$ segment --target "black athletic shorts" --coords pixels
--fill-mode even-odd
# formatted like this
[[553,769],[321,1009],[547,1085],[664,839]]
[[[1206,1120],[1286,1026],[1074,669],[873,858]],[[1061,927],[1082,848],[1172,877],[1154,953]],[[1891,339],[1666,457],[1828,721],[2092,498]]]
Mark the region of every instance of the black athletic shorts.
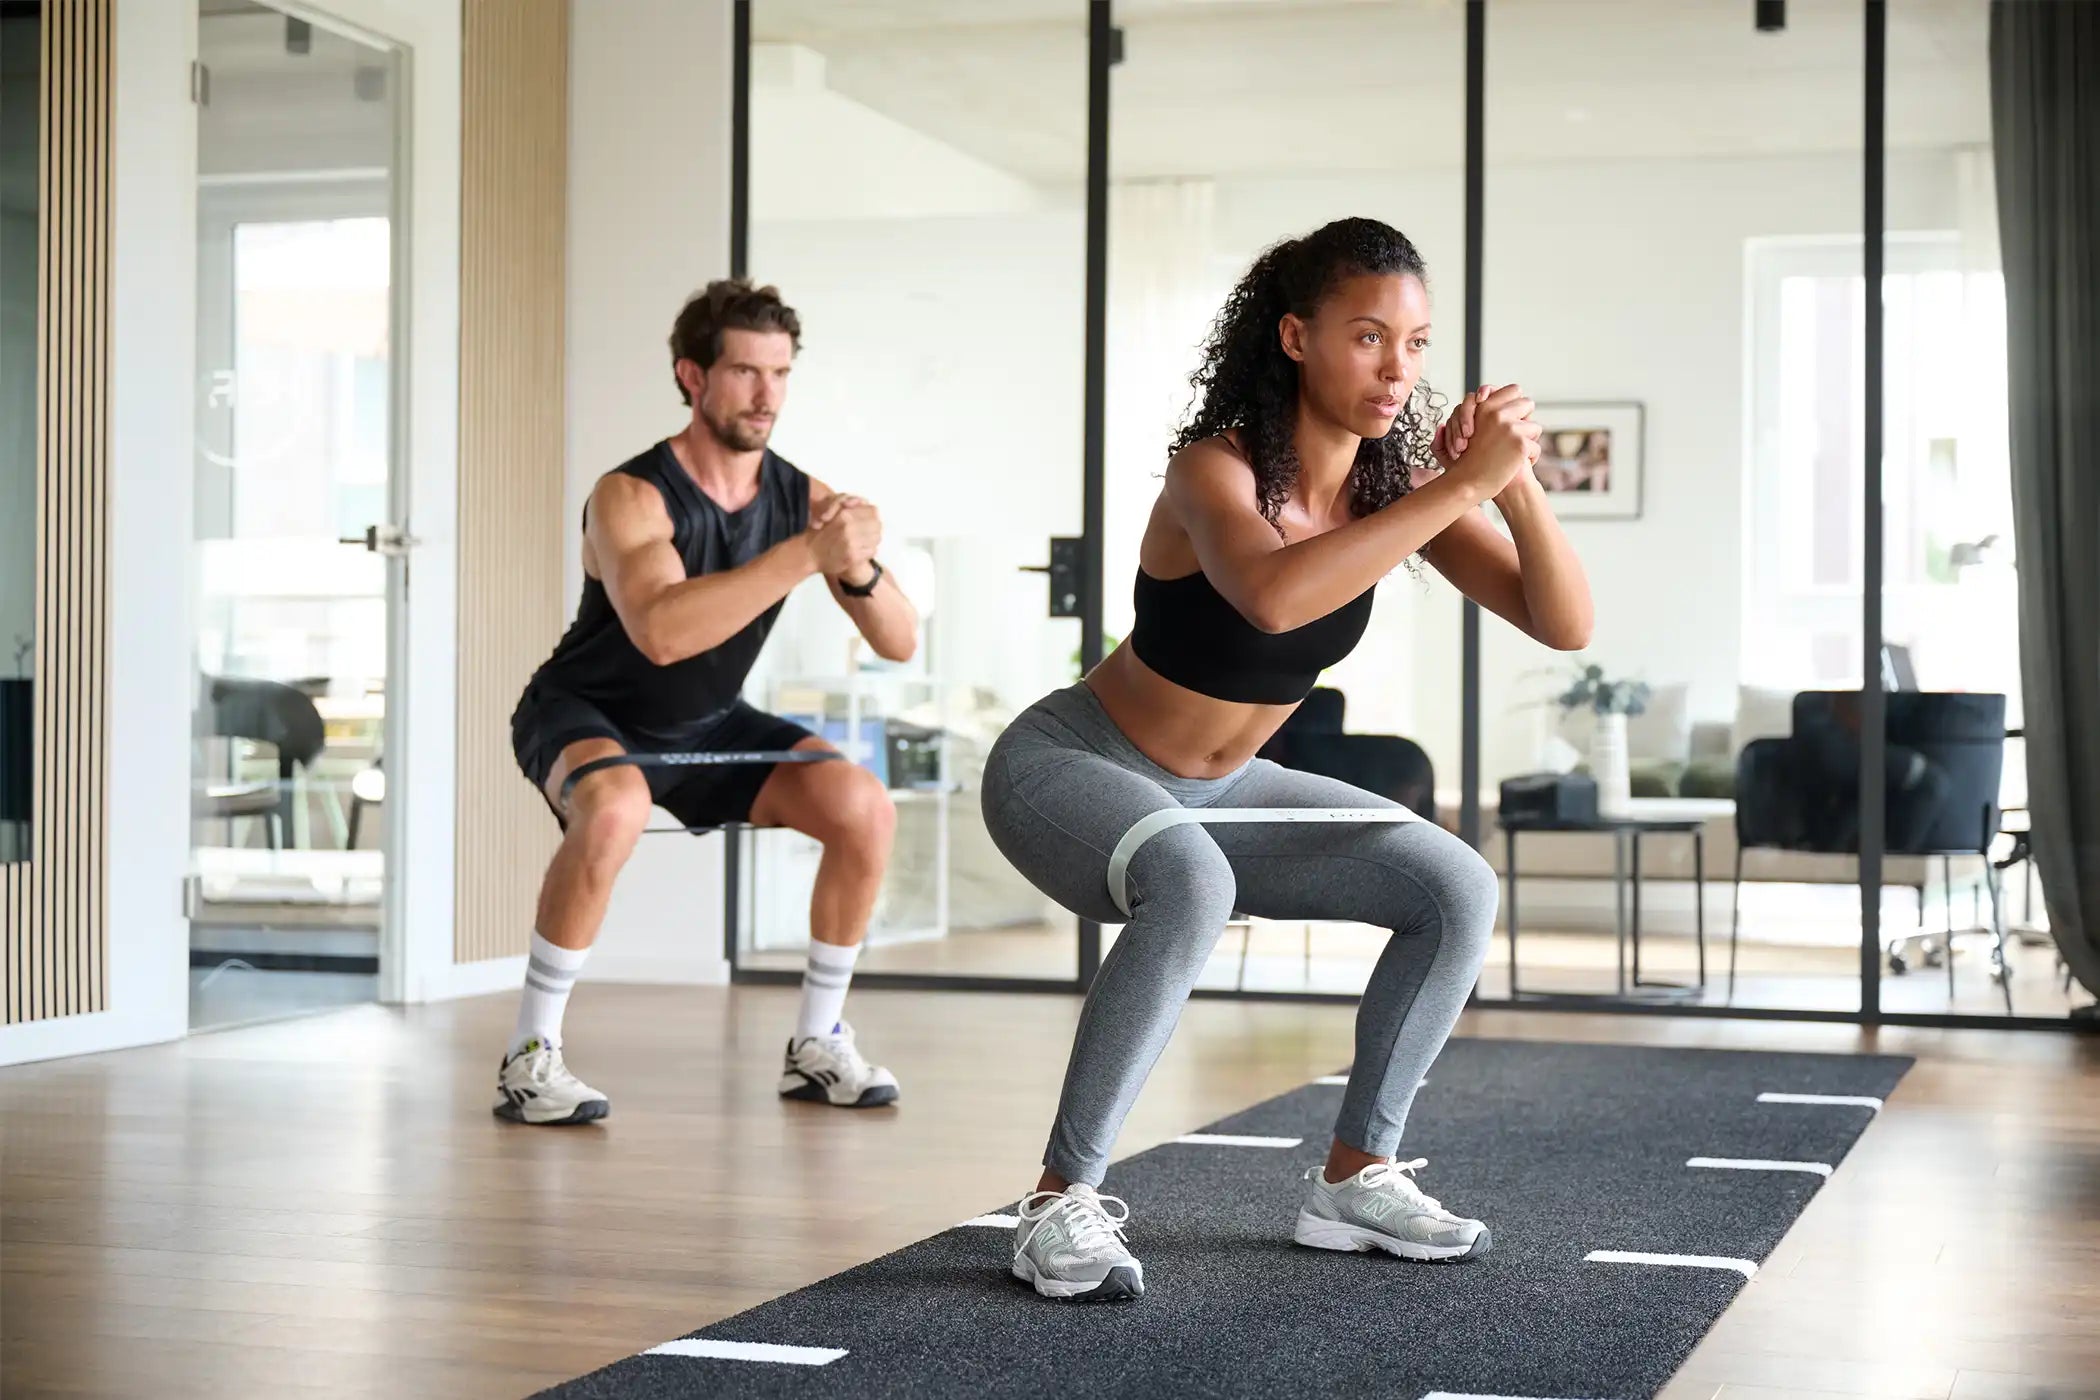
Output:
[[[671,733],[618,725],[595,703],[536,682],[528,686],[512,717],[513,748],[522,773],[544,797],[547,778],[565,746],[589,738],[609,738],[629,752],[715,752],[789,749],[812,735],[803,726],[767,713],[738,700],[726,711]],[[655,802],[687,826],[711,826],[748,820],[753,802],[777,764],[740,764],[681,767],[639,767]]]

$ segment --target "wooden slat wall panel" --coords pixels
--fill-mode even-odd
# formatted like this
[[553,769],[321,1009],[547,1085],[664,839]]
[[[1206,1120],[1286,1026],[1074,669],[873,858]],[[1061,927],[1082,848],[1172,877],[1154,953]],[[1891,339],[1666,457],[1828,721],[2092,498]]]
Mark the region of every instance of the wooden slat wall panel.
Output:
[[546,808],[518,773],[510,749],[508,719],[523,684],[550,649],[563,623],[563,485],[565,448],[564,379],[568,0],[466,0],[464,7],[461,274],[461,445],[459,495],[459,616],[455,962],[470,962],[527,952],[540,876],[558,838]]
[[57,0],[44,10],[40,94],[42,126],[39,168],[37,451],[38,462],[34,746],[31,859],[0,866],[0,907],[5,913],[5,1020],[9,1024],[102,1010],[107,1007],[106,882],[108,370],[111,98],[114,0]]

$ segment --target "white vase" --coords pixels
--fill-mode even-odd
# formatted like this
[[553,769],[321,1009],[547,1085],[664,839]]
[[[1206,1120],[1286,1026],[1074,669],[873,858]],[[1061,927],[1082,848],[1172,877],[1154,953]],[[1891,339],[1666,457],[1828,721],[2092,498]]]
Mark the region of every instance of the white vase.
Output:
[[1590,742],[1589,769],[1598,786],[1598,804],[1600,815],[1623,814],[1630,804],[1630,782],[1626,716],[1622,714],[1597,715]]

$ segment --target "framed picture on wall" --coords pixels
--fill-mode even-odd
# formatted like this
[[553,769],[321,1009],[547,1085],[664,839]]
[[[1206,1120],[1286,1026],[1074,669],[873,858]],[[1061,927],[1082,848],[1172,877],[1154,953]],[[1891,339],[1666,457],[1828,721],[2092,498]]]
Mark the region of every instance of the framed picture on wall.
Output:
[[1534,413],[1542,428],[1541,457],[1533,470],[1561,519],[1634,520],[1641,515],[1644,465],[1644,407],[1638,402],[1539,402]]

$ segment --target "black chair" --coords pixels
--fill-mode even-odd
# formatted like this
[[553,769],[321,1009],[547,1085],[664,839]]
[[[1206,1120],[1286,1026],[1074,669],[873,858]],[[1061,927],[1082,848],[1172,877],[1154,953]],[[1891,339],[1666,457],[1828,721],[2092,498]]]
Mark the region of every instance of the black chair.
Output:
[[[1393,800],[1431,821],[1436,820],[1434,767],[1425,751],[1414,741],[1395,735],[1345,733],[1346,696],[1336,688],[1316,687],[1257,755],[1288,768],[1338,779]],[[1243,991],[1251,942],[1251,921],[1234,915],[1243,933],[1238,985]],[[1310,976],[1312,927],[1310,921],[1304,926],[1304,959],[1308,981]]]
[[1388,798],[1429,819],[1436,819],[1434,767],[1425,751],[1413,741],[1400,736],[1345,733],[1345,697],[1339,689],[1315,688],[1260,752],[1260,756],[1289,768],[1336,778]]
[[[1886,694],[1885,851],[1896,855],[1980,856],[1992,907],[1993,975],[2002,985],[2008,1014],[2012,1007],[1997,871],[1989,852],[2002,820],[1999,802],[2004,758],[2006,696],[1995,694],[1902,691]],[[1735,798],[1737,846],[1730,948],[1730,999],[1735,987],[1743,851],[1755,848],[1856,856],[1859,850],[1860,693],[1809,690],[1794,697],[1791,736],[1754,740],[1738,755]],[[1953,992],[1952,956],[1948,956],[1949,988]]]
[[224,781],[204,781],[193,803],[193,817],[198,820],[264,819],[269,847],[280,850],[289,840],[296,797],[295,773],[313,763],[325,747],[325,725],[312,699],[296,687],[272,681],[246,678],[206,677],[204,701],[197,716],[199,737],[241,740],[269,745],[277,755],[278,779],[273,782],[247,782],[232,774]]
[[0,679],[0,837],[0,862],[29,858],[24,840],[32,817],[33,791],[33,681],[26,677]]

